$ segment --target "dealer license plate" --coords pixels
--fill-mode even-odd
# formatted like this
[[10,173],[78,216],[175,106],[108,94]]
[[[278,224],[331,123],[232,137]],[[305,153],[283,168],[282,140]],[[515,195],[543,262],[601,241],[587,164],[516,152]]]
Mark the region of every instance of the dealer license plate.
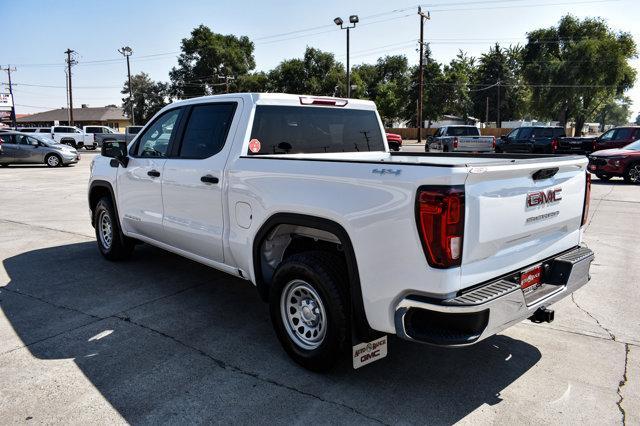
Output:
[[520,280],[520,284],[521,288],[525,295],[534,291],[542,285],[542,275],[543,269],[541,264],[528,269],[521,272]]

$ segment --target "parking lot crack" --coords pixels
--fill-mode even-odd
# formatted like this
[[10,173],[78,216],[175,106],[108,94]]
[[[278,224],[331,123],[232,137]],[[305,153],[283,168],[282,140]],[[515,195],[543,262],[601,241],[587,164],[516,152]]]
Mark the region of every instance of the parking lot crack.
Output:
[[623,374],[622,378],[619,382],[617,389],[617,392],[619,399],[616,404],[621,414],[622,418],[622,424],[626,426],[626,412],[622,404],[624,400],[622,393],[622,388],[626,385],[628,378],[628,363],[629,355],[630,351],[629,344],[625,344],[625,357]]
[[215,363],[219,368],[246,376],[299,394],[308,397],[315,399],[319,401],[346,409],[360,416],[376,423],[387,424],[379,419],[368,415],[360,411],[355,408],[343,403],[326,399],[322,397],[312,393],[298,389],[294,387],[263,376],[257,373],[245,370],[237,366],[228,363],[215,357],[201,349],[186,343],[175,337],[156,329],[134,321],[129,316],[116,316],[114,317],[127,322],[131,324],[169,339],[180,345],[197,353]]
[[84,315],[95,319],[100,320],[105,319],[105,317],[101,317],[93,314],[87,313],[77,309],[63,305],[60,305],[39,297],[26,293],[20,291],[13,288],[1,287],[0,292],[5,291],[33,299],[54,307],[56,308],[68,310],[78,314]]
[[606,327],[593,315],[587,310],[578,304],[576,300],[575,299],[575,293],[571,293],[571,299],[577,308],[579,309],[596,322],[597,325],[604,331],[608,334],[610,340],[615,341],[617,341],[616,336]]

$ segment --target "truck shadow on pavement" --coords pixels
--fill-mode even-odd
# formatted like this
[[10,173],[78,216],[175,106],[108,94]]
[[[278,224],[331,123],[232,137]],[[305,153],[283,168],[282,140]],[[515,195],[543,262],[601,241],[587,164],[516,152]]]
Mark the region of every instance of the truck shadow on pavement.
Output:
[[[47,394],[47,410],[59,403],[59,410],[79,420],[90,407],[68,403],[69,394],[86,397],[96,390],[129,423],[226,422],[300,422],[304,419],[320,419],[318,423],[454,423],[485,404],[500,404],[500,393],[539,361],[541,354],[533,345],[504,336],[496,336],[472,347],[448,350],[405,342],[391,337],[389,358],[353,372],[348,361],[327,375],[312,374],[294,364],[283,352],[272,330],[266,307],[251,284],[147,245],[138,246],[131,261],[111,263],[102,259],[92,241],[29,251],[6,259],[3,264],[11,281],[0,292],[0,307],[16,333],[0,330],[0,350],[4,360],[28,350],[37,360],[29,362],[29,384],[20,379],[11,384],[16,399],[11,402],[14,421],[33,416],[35,421],[47,421],[40,416],[59,416],[60,412],[48,413],[30,393],[35,389]],[[72,359],[94,389],[72,371],[38,361]]]

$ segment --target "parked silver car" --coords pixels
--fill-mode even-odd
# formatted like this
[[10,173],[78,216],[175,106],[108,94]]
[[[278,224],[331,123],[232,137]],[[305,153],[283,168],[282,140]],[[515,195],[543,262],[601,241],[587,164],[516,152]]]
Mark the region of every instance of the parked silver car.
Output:
[[37,133],[26,134],[18,132],[5,132],[0,134],[0,143],[2,147],[2,152],[0,155],[0,166],[6,167],[12,164],[45,164],[50,167],[65,166],[79,161],[80,157],[76,149],[66,145],[60,144],[45,136]]

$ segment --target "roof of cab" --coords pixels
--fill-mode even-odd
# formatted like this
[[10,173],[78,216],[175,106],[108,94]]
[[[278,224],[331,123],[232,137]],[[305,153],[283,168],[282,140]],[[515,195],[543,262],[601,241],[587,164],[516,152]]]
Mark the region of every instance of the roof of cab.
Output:
[[[267,105],[302,106],[300,98],[308,98],[346,100],[347,104],[344,106],[335,106],[335,108],[359,109],[374,110],[376,109],[374,102],[367,100],[355,99],[349,98],[349,99],[333,97],[308,95],[304,95],[277,93],[231,93],[227,94],[204,96],[175,102],[167,106],[173,106],[186,105],[216,101],[232,100],[240,98],[249,103],[259,105]],[[306,105],[304,106],[317,107],[317,105]],[[326,106],[325,104],[324,108],[334,106]]]

